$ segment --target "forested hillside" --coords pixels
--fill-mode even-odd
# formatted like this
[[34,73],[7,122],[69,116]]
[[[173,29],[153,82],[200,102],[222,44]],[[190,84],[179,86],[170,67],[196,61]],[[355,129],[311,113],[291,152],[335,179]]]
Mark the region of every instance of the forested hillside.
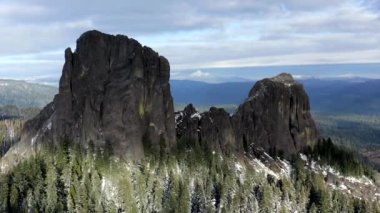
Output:
[[47,104],[52,101],[54,96],[58,91],[56,87],[38,84],[28,83],[24,81],[8,80],[0,79],[0,106],[9,105],[14,105],[20,108],[26,108],[31,107],[42,108]]
[[302,159],[306,157],[295,156],[292,162],[278,159],[284,170],[279,172],[274,172],[258,159],[231,155],[225,155],[195,144],[189,144],[169,153],[162,149],[150,152],[142,161],[125,161],[112,157],[112,149],[101,151],[90,148],[86,153],[66,142],[61,148],[53,147],[26,161],[17,166],[10,174],[0,177],[1,190],[0,195],[0,211],[5,212],[35,211],[40,212],[70,211],[85,212],[210,212],[218,211],[225,212],[305,212],[380,212],[378,201],[354,198],[342,189],[348,183],[340,182],[333,183],[334,187],[326,185],[325,176],[307,166],[310,162]]

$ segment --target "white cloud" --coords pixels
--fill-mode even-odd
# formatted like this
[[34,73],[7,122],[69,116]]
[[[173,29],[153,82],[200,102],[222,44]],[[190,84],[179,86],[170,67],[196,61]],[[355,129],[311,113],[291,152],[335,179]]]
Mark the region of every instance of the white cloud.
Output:
[[[82,32],[92,29],[96,29],[109,33],[125,34],[138,40],[143,44],[151,47],[169,59],[173,70],[188,69],[203,69],[187,74],[188,78],[207,78],[214,77],[214,72],[204,72],[204,68],[213,67],[231,67],[304,64],[380,62],[380,5],[378,0],[310,0],[306,1],[292,0],[279,1],[275,0],[220,0],[217,5],[214,0],[195,0],[191,2],[183,0],[170,0],[154,1],[142,0],[137,2],[120,0],[114,0],[110,2],[85,0],[81,1],[71,0],[62,1],[31,0],[5,0],[0,3],[0,47],[0,78],[10,70],[19,70],[18,74],[27,76],[33,74],[60,74],[63,62],[63,50],[73,44]],[[54,55],[37,55],[42,52],[55,51],[59,49],[62,54]]]
[[189,75],[189,77],[194,78],[206,78],[210,76],[210,73],[206,72],[203,72],[202,70],[198,70],[194,72]]
[[1,3],[0,4],[0,17],[8,17],[21,16],[19,15],[26,16],[32,16],[45,14],[49,13],[49,11],[46,7],[38,5],[28,4],[14,3],[16,2],[8,3],[3,2]]
[[307,79],[311,78],[311,76],[305,75],[300,75],[294,74],[292,75],[294,79],[300,80]]

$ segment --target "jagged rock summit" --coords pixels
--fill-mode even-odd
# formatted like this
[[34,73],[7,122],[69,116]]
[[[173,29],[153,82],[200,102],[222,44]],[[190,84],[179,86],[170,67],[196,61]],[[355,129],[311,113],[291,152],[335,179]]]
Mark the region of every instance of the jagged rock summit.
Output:
[[279,75],[269,79],[272,80],[272,81],[286,84],[295,84],[297,83],[294,79],[292,75],[288,73],[283,73],[279,74]]
[[167,59],[161,56],[148,47],[143,47],[137,41],[121,35],[114,36],[95,31],[90,31],[83,34],[77,41],[77,49],[73,54],[69,48],[65,52],[65,63],[60,83],[59,92],[54,101],[56,109],[53,120],[53,141],[60,141],[64,136],[81,144],[88,144],[91,140],[95,145],[103,146],[108,142],[118,155],[122,156],[126,154],[134,158],[138,158],[144,155],[141,141],[146,140],[153,144],[158,144],[161,139],[169,146],[175,143],[174,111],[172,98],[169,85],[170,67]]
[[255,146],[261,147],[270,152],[279,152],[287,156],[300,151],[307,146],[311,145],[318,140],[319,134],[314,122],[310,113],[310,105],[308,96],[305,91],[302,84],[296,82],[290,74],[283,73],[275,77],[258,81],[251,90],[245,103],[239,106],[238,110],[233,116],[233,120],[237,141],[237,143],[242,144],[245,151],[248,152]]
[[196,112],[192,105],[187,107],[184,111],[177,113],[177,136],[178,140],[194,139],[202,143],[209,143],[213,144],[214,149],[219,149],[228,152],[232,150],[242,153],[251,154],[255,153],[258,148],[271,153],[282,154],[287,157],[318,141],[319,133],[310,114],[309,99],[302,85],[295,81],[290,74],[283,73],[275,77],[261,80],[256,83],[249,93],[248,97],[244,103],[240,105],[237,111],[231,116],[222,109],[211,108],[209,112],[200,113]]
[[297,83],[290,74],[281,74],[275,77],[258,81],[251,90],[247,99],[232,116],[223,109],[212,107],[208,112],[198,113],[192,105],[187,106],[183,112],[175,113],[169,84],[170,68],[168,60],[148,47],[144,47],[135,40],[122,35],[110,35],[95,31],[89,31],[80,36],[74,53],[70,48],[65,50],[65,61],[59,86],[59,92],[52,103],[48,104],[35,118],[26,122],[21,135],[21,140],[6,153],[0,164],[1,172],[5,172],[14,165],[37,152],[45,144],[59,144],[65,141],[69,141],[85,149],[93,145],[99,150],[111,149],[114,154],[122,158],[139,159],[144,157],[144,146],[168,149],[185,140],[193,140],[212,149],[226,153],[253,154],[257,148],[267,151],[283,152],[287,157],[318,140],[318,132],[309,112],[310,107],[308,97],[301,84]]
[[16,161],[28,156],[42,143],[59,143],[65,140],[69,140],[85,148],[92,144],[101,148],[106,146],[111,147],[114,153],[120,156],[136,159],[144,157],[143,140],[155,145],[164,141],[168,147],[174,145],[176,140],[175,133],[174,110],[169,82],[170,70],[168,60],[148,47],[143,46],[135,40],[122,35],[108,35],[95,30],[86,32],[78,38],[75,52],[69,48],[65,50],[65,61],[59,85],[59,92],[55,97],[53,102],[43,109],[37,117],[27,122],[21,136],[21,141],[7,153],[2,162],[3,168],[7,158]]

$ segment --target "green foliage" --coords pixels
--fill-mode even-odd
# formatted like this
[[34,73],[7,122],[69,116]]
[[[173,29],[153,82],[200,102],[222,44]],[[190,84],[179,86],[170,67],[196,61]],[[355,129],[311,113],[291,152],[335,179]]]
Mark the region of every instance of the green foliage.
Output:
[[53,100],[54,96],[57,92],[57,87],[38,84],[28,83],[24,81],[10,80],[6,80],[2,79],[0,82],[2,86],[0,93],[0,106],[11,105],[15,105],[22,108],[29,107],[39,107],[39,108],[43,107]]
[[373,169],[366,164],[360,162],[359,157],[352,152],[345,149],[337,146],[333,144],[332,140],[329,138],[326,140],[324,139],[320,141],[314,146],[312,150],[308,151],[307,154],[316,160],[323,164],[327,164],[332,166],[345,175],[360,176],[365,175],[373,178]]
[[[12,145],[16,143],[20,140],[21,132],[24,122],[23,120],[18,118],[19,117],[12,117],[12,116],[4,120],[0,120],[0,157],[5,154],[5,153]],[[3,119],[4,114],[0,113],[0,114]],[[0,106],[0,110],[1,112],[1,108]]]
[[80,149],[66,140],[59,148],[51,147],[41,154],[18,165],[12,172],[5,176],[0,176],[0,212],[137,212],[271,212],[275,210],[281,212],[332,212],[351,212],[355,209],[359,212],[377,212],[378,204],[367,203],[355,200],[339,192],[329,190],[322,177],[315,175],[305,168],[305,162],[295,155],[292,161],[294,169],[290,178],[284,177],[278,179],[256,171],[254,167],[250,166],[249,159],[214,152],[202,143],[195,143],[188,141],[179,145],[185,148],[173,150],[169,153],[160,149],[146,155],[146,158],[136,161],[123,161],[114,157],[104,157],[104,150],[97,150],[93,148],[86,151]]
[[346,146],[348,145],[354,147],[352,148],[364,147],[368,145],[375,144],[379,145],[380,139],[380,115],[361,115],[357,114],[337,115],[315,114],[313,117],[315,118],[317,126],[321,130],[322,136],[327,137],[331,137],[335,143]]

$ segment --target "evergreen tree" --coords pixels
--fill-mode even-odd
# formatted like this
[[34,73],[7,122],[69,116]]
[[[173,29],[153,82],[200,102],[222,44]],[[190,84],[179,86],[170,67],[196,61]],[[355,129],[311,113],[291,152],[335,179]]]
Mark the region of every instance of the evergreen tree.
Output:
[[53,159],[49,157],[48,159],[47,157],[47,172],[45,181],[46,189],[45,206],[46,204],[45,211],[46,212],[55,212],[61,210],[63,210],[62,206],[58,202],[58,191],[57,187],[58,183],[57,181],[58,175],[55,167],[53,163]]

